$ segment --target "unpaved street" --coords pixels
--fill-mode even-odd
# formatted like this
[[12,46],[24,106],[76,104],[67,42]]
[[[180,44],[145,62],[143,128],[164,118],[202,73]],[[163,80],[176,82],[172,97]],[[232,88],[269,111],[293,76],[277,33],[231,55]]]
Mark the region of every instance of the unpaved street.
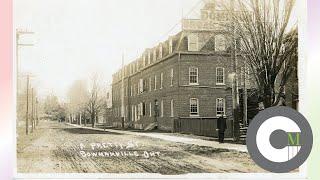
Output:
[[[150,173],[173,174],[193,173],[224,172],[263,172],[250,158],[247,153],[194,145],[177,143],[149,137],[132,135],[110,132],[102,132],[82,129],[64,124],[51,121],[42,121],[39,127],[32,135],[32,140],[26,138],[25,135],[18,135],[17,144],[17,164],[19,173],[142,173],[146,172]],[[23,133],[23,131],[18,131],[18,133]]]

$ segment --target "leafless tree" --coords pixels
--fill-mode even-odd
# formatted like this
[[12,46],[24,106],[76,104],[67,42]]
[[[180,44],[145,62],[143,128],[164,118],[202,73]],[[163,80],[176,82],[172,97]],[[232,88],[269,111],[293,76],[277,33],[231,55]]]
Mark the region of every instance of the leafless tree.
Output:
[[72,116],[77,115],[83,114],[85,112],[86,104],[86,103],[88,99],[88,92],[87,88],[86,81],[82,80],[77,80],[75,81],[74,81],[68,92],[67,97],[68,95],[68,111]]
[[241,54],[245,59],[252,72],[252,74],[257,86],[259,96],[263,103],[265,108],[267,107],[279,105],[284,93],[284,88],[290,76],[294,70],[297,58],[298,37],[297,26],[289,26],[289,22],[291,17],[293,8],[296,0],[231,0],[231,5],[225,6],[228,7],[227,11],[231,20],[226,29],[233,35],[233,41],[241,50]]
[[89,90],[89,94],[87,103],[86,104],[86,109],[90,116],[90,119],[93,127],[95,126],[98,115],[98,114],[102,109],[104,106],[104,102],[102,94],[102,90],[100,86],[99,85],[98,77],[96,74],[92,76],[91,81],[91,86]]

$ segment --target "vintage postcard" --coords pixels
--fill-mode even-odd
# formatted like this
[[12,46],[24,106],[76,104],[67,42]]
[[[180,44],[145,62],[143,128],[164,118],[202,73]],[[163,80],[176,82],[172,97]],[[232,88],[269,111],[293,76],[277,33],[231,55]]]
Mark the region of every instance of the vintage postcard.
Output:
[[[14,20],[16,47],[16,163],[16,169],[18,177],[72,177],[109,178],[134,177],[138,178],[167,177],[225,177],[234,174],[244,177],[249,173],[268,173],[251,159],[246,144],[247,130],[254,117],[261,111],[270,107],[285,106],[299,110],[299,60],[298,45],[299,40],[298,9],[295,0],[84,0],[16,0],[14,4]],[[299,148],[288,149],[288,158],[298,153]],[[298,168],[291,173],[300,173]]]

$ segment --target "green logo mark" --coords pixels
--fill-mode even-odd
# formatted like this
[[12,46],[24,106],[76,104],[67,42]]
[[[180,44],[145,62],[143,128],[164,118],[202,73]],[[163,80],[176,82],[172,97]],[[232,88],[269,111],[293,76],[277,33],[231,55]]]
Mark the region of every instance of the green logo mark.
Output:
[[301,132],[290,132],[286,133],[288,134],[288,146],[301,146],[300,141]]

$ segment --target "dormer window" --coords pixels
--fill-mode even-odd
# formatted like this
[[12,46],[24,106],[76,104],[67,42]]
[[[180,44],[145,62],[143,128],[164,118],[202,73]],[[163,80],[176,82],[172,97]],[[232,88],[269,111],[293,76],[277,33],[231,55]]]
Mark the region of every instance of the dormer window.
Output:
[[153,61],[155,62],[157,59],[157,52],[155,48],[153,51]]
[[137,72],[136,71],[136,64],[135,63],[131,64],[133,65],[133,73]]
[[159,50],[159,59],[161,59],[162,58],[163,48],[161,44],[160,43]]
[[173,42],[171,38],[169,41],[169,53],[170,55],[173,51]]
[[151,64],[151,53],[152,52],[148,51],[148,64]]
[[220,34],[218,35],[216,35],[215,38],[215,51],[225,51],[226,49],[226,40],[224,35]]
[[198,49],[198,38],[197,34],[189,34],[188,37],[188,51],[198,51],[199,47]]
[[132,63],[131,65],[130,63],[129,68],[130,76],[132,73]]
[[146,63],[146,56],[147,55],[143,54],[143,66],[144,66],[148,65]]
[[139,69],[139,61],[137,61],[136,64],[136,71],[140,70]]

